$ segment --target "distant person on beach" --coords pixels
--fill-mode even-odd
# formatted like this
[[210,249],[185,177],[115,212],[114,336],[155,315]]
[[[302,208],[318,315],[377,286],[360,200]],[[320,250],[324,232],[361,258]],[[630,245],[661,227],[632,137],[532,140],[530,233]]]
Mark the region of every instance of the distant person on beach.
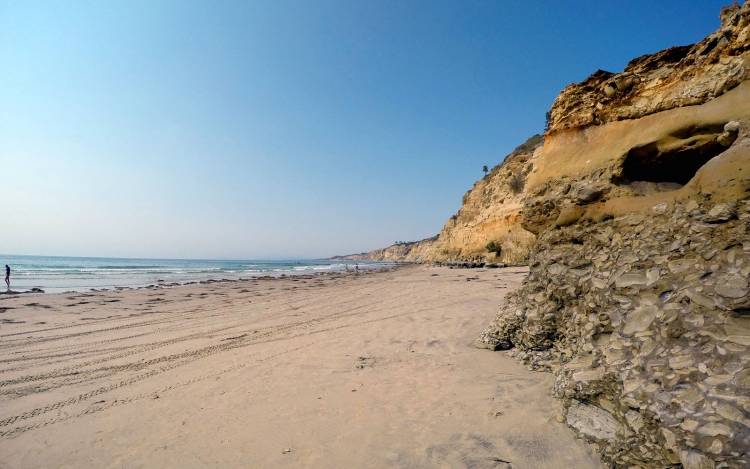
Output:
[[5,268],[6,273],[5,277],[5,281],[7,286],[8,291],[10,288],[10,276],[11,270],[10,268],[6,263]]

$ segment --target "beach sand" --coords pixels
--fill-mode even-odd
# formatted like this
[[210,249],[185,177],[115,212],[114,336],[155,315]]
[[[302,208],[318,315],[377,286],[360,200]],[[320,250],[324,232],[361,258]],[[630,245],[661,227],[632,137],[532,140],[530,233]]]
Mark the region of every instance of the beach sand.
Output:
[[495,313],[505,294],[519,285],[526,271],[522,268],[471,270],[409,266],[386,272],[213,283],[154,289],[7,297],[0,299],[0,467],[24,468],[43,467],[317,467],[321,468],[422,467],[531,468],[602,468],[592,450],[556,419],[561,409],[551,395],[552,375],[528,371],[506,354],[473,348],[470,344]]

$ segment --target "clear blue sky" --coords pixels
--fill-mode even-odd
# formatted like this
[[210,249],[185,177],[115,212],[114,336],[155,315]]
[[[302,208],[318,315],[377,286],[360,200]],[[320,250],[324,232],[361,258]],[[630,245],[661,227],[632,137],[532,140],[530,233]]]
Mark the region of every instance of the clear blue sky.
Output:
[[77,1],[45,2],[0,0],[0,181],[2,185],[0,252],[19,254],[211,258],[269,258],[314,257],[360,251],[435,234],[460,205],[461,196],[481,174],[482,165],[495,165],[516,145],[543,128],[545,113],[562,86],[583,79],[598,68],[620,71],[630,58],[674,45],[695,42],[717,27],[719,10],[729,0],[531,1],[286,1]]

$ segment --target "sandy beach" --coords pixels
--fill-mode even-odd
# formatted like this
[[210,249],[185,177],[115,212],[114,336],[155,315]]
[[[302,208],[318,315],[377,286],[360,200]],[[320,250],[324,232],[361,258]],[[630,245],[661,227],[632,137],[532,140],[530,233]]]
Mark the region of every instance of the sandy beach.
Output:
[[0,298],[0,468],[57,467],[430,467],[599,468],[598,457],[557,418],[561,404],[550,395],[552,375],[528,371],[507,355],[474,348],[470,344],[495,313],[505,294],[519,285],[526,269],[454,269],[411,265],[391,271],[353,275],[343,274],[211,283],[166,288],[84,293],[26,295]]

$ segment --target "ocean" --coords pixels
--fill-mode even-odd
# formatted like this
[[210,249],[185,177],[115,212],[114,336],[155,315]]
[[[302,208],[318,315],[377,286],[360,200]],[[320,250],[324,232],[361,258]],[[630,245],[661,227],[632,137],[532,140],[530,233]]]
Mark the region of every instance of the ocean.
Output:
[[[26,290],[39,287],[48,293],[122,287],[139,287],[159,283],[185,283],[194,281],[248,278],[267,275],[275,276],[344,271],[356,267],[352,261],[348,264],[326,260],[288,260],[280,261],[258,260],[197,260],[175,259],[146,259],[4,255],[0,254],[0,268],[7,264],[11,267],[11,290]],[[381,268],[393,265],[387,263],[359,262],[358,267],[365,270]]]

